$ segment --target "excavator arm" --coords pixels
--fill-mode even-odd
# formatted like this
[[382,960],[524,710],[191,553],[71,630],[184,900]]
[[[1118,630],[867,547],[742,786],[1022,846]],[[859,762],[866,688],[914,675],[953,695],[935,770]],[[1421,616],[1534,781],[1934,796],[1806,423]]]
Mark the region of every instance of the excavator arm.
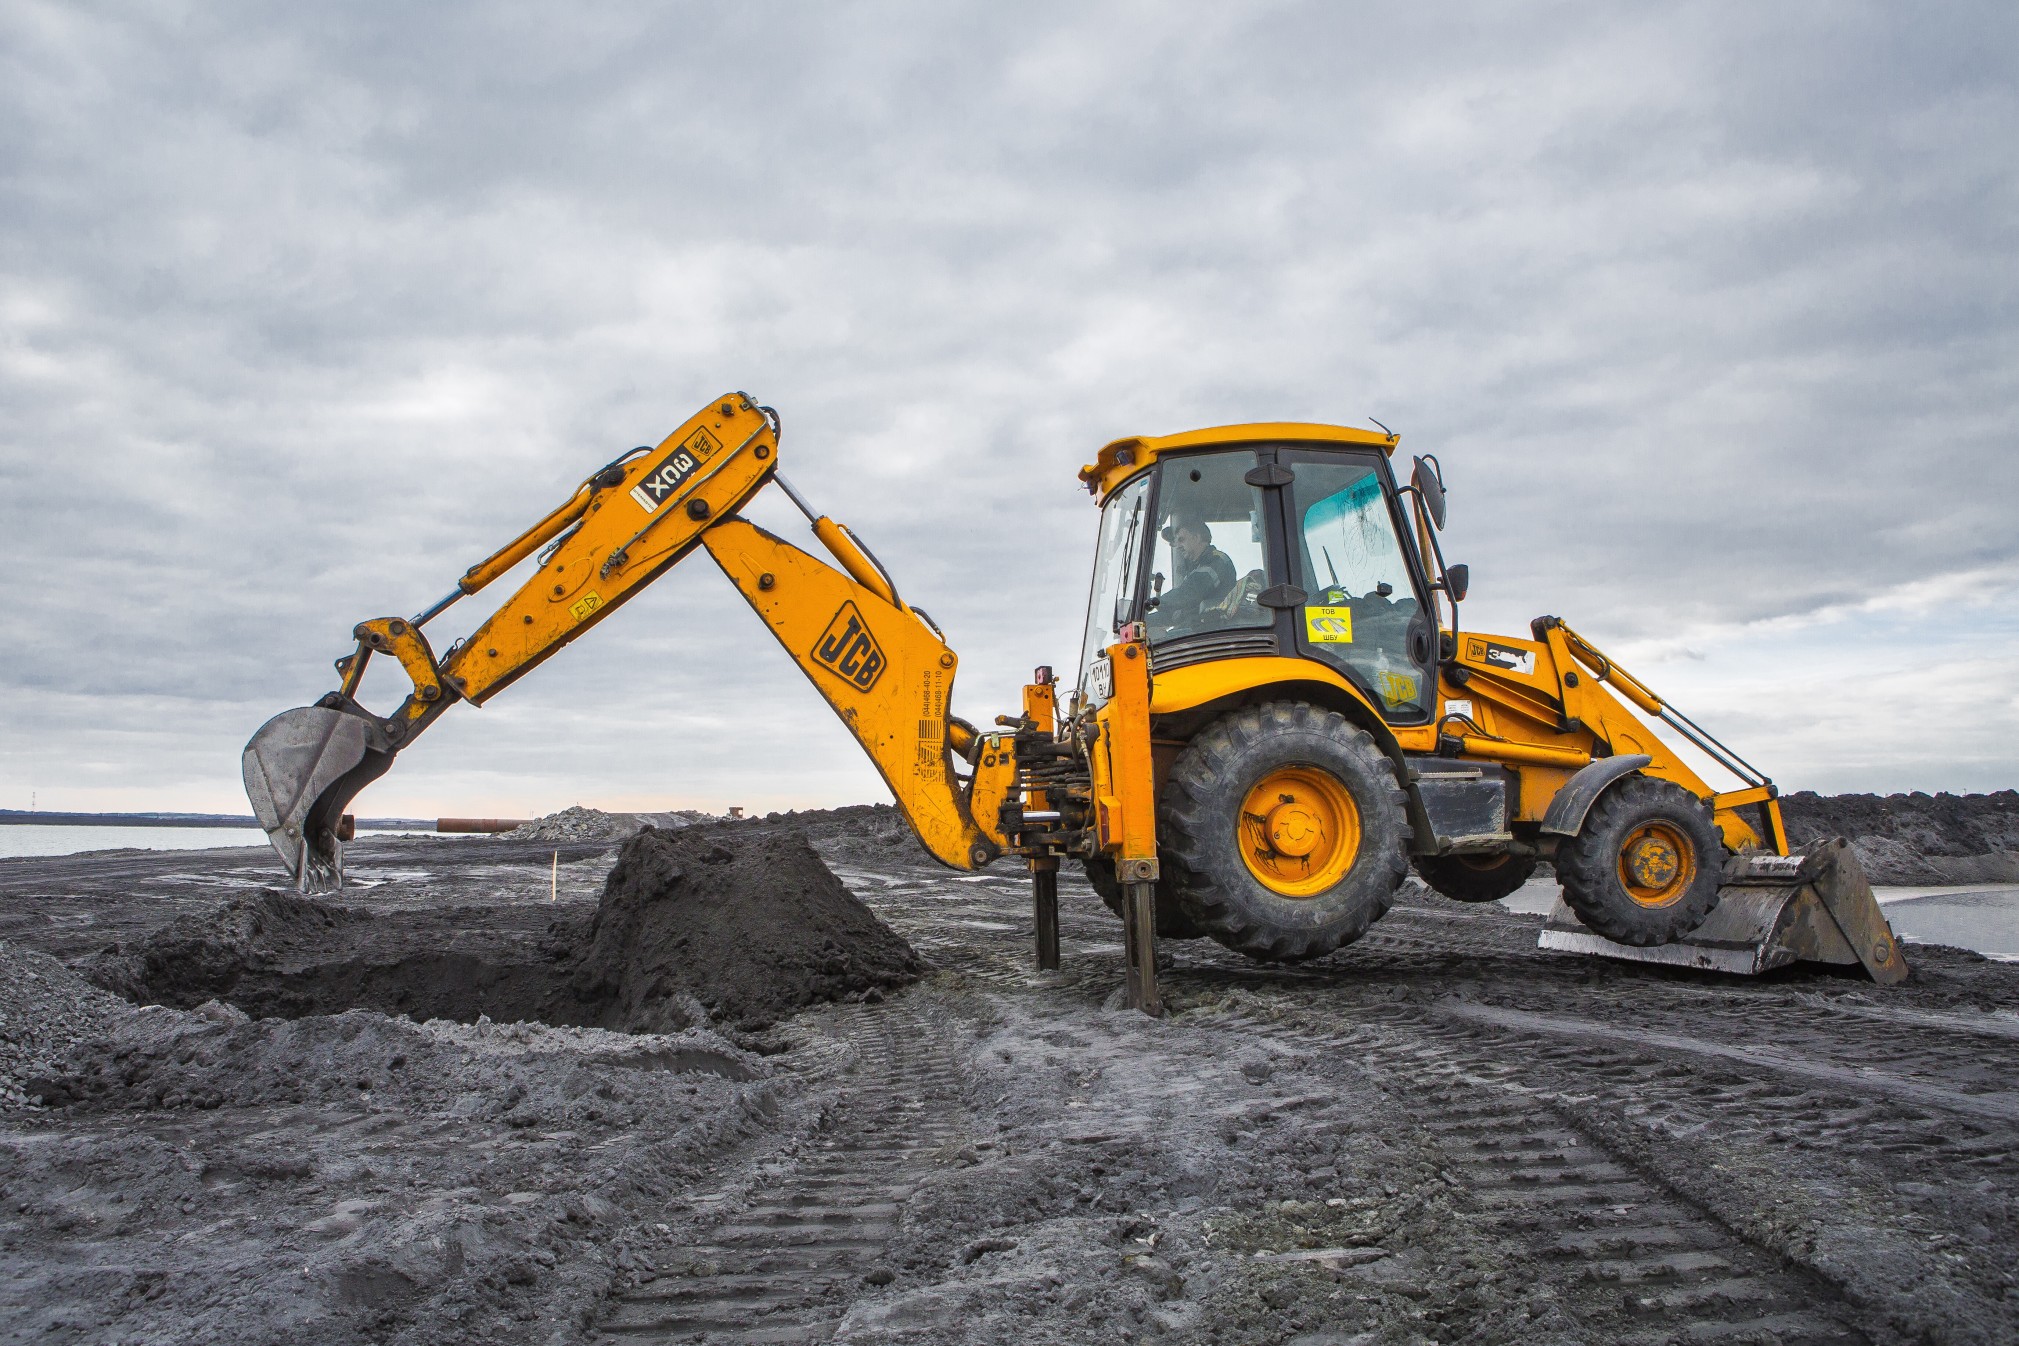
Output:
[[[979,867],[1001,854],[1002,833],[978,824],[954,756],[980,757],[980,736],[948,713],[958,659],[928,618],[902,604],[890,579],[844,527],[810,509],[777,472],[778,424],[776,414],[738,393],[718,399],[654,447],[635,450],[587,479],[566,502],[501,550],[468,570],[448,596],[411,619],[379,618],[354,627],[356,648],[337,662],[340,686],[313,705],[281,713],[256,732],[242,758],[247,793],[259,821],[303,892],[342,884],[340,825],[347,804],[432,722],[458,700],[480,705],[595,625],[694,549],[705,547],[876,764],[906,817],[934,856],[958,870]],[[421,628],[463,597],[481,591],[537,553],[537,567],[521,587],[481,624],[438,658]],[[735,512],[772,480],[805,512],[839,569],[740,519]],[[397,658],[414,687],[389,716],[375,715],[356,699],[366,667],[376,654]]]

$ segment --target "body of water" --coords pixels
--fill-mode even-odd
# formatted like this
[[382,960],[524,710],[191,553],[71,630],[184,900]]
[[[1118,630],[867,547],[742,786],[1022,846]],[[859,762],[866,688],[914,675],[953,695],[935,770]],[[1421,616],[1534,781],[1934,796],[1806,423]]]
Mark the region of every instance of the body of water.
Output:
[[[189,850],[244,846],[269,847],[265,834],[257,828],[116,826],[16,824],[0,826],[0,857],[62,855],[114,849]],[[413,833],[369,831],[360,834],[360,838]]]
[[[1896,934],[1906,941],[1936,943],[1966,948],[2000,959],[2019,960],[2019,885],[1979,885],[1947,887],[1875,887],[1883,912]],[[1515,912],[1547,916],[1561,892],[1554,879],[1537,878],[1500,903]]]

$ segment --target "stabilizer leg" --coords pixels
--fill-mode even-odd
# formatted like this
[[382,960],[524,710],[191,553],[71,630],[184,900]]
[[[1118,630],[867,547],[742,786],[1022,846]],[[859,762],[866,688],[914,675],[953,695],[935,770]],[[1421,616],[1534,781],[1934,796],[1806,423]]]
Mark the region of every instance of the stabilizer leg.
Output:
[[1162,1017],[1163,1009],[1157,981],[1156,952],[1155,882],[1125,883],[1123,900],[1127,962],[1126,993],[1128,1006],[1155,1017]]
[[1060,966],[1060,952],[1058,918],[1057,877],[1058,860],[1053,857],[1030,860],[1033,886],[1036,968],[1041,971],[1056,971]]

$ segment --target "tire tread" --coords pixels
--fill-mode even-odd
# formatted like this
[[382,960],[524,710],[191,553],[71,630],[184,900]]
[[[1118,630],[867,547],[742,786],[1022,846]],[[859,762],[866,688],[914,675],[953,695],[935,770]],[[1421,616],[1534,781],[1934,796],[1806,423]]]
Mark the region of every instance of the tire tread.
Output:
[[[1159,832],[1164,839],[1170,878],[1194,924],[1224,945],[1257,960],[1295,962],[1327,954],[1358,937],[1387,910],[1408,870],[1405,800],[1391,763],[1369,734],[1336,713],[1304,702],[1278,701],[1232,711],[1199,733],[1171,767],[1159,806]],[[1242,788],[1233,778],[1248,750],[1275,736],[1310,733],[1330,740],[1368,765],[1378,782],[1376,808],[1386,808],[1394,821],[1390,843],[1377,855],[1362,855],[1344,882],[1366,882],[1374,896],[1345,920],[1307,930],[1287,930],[1253,917],[1228,889],[1228,882],[1254,882],[1246,871],[1220,879],[1208,852],[1225,791]],[[1376,834],[1370,819],[1363,818],[1363,837]]]

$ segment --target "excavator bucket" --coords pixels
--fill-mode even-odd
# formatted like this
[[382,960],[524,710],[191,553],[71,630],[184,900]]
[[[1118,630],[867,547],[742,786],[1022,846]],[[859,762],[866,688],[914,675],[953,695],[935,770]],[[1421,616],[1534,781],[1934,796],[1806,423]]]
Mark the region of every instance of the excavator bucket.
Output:
[[267,722],[249,741],[242,758],[244,781],[256,818],[302,892],[332,891],[342,885],[340,829],[344,808],[356,794],[390,767],[394,754],[380,727],[360,716],[321,706],[288,709]]
[[1800,856],[1744,855],[1728,860],[1717,906],[1701,926],[1684,938],[1665,945],[1632,948],[1606,939],[1585,927],[1560,896],[1538,939],[1541,948],[1753,976],[1798,962],[1862,966],[1874,981],[1889,986],[1907,977],[1905,959],[1851,846],[1841,838],[1819,843]]

